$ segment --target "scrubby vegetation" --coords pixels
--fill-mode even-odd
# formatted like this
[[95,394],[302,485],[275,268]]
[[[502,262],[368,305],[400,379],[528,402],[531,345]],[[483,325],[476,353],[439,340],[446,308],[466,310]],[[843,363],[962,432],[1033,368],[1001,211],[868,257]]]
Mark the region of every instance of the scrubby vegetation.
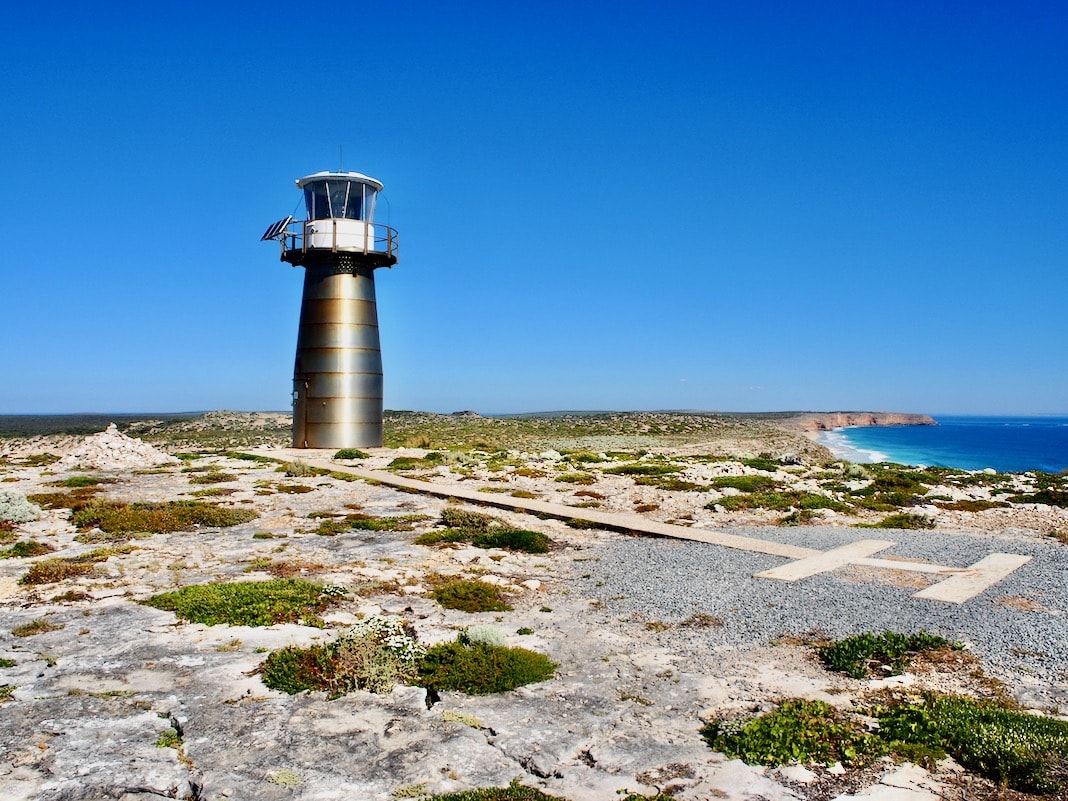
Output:
[[874,733],[867,732],[859,720],[820,701],[787,698],[774,711],[754,718],[712,722],[701,731],[711,748],[752,764],[825,763],[840,762],[858,767],[887,754],[933,767],[933,762],[950,754],[963,766],[1015,790],[1036,793],[1055,793],[1064,788],[1068,775],[1068,722],[1027,714],[992,701],[961,696],[926,693],[920,701],[897,697],[864,711],[880,723]]
[[359,689],[375,693],[389,693],[397,684],[408,683],[418,674],[418,663],[426,651],[416,643],[414,630],[406,623],[389,618],[369,617],[341,634],[331,643],[303,648],[292,646],[273,652],[260,667],[263,681],[268,687],[291,694],[307,691],[325,691],[332,699]]
[[[485,788],[431,796],[427,801],[567,801],[566,798],[547,794],[536,789],[513,783],[505,787]],[[617,796],[617,801],[673,801],[672,795],[660,794],[649,796],[632,793]]]
[[926,693],[920,701],[898,700],[870,711],[880,724],[879,733],[892,749],[902,750],[910,759],[926,751],[928,764],[949,754],[963,766],[1015,790],[1042,794],[1059,792],[1068,786],[1068,721],[1029,714],[1006,707],[996,702],[960,696]]
[[259,516],[254,510],[219,506],[201,501],[186,500],[154,503],[127,503],[119,501],[94,501],[72,512],[72,522],[82,531],[96,527],[109,534],[121,534],[142,532],[155,534],[192,529],[197,526],[218,527],[227,527],[248,522]]
[[356,512],[339,518],[333,517],[322,519],[315,533],[325,536],[333,536],[347,532],[359,530],[368,531],[410,531],[414,529],[414,524],[429,519],[427,515],[398,515],[378,517]]
[[41,510],[20,493],[3,489],[0,493],[0,521],[12,523],[20,523],[33,521],[40,518]]
[[762,492],[774,489],[778,484],[770,475],[751,475],[727,476],[721,477],[713,480],[712,485],[716,489],[733,488],[747,493]]
[[146,605],[172,612],[181,619],[207,625],[224,625],[266,626],[278,623],[301,622],[307,625],[321,625],[319,613],[338,600],[338,596],[321,585],[297,579],[276,579],[262,582],[215,583],[204,585],[191,585],[178,590],[153,596],[143,601]]
[[717,505],[728,511],[752,509],[766,509],[778,511],[787,511],[793,509],[830,509],[838,511],[846,511],[849,506],[824,494],[794,490],[771,490],[727,496],[707,503],[705,507],[714,509]]
[[448,506],[442,513],[440,523],[446,528],[429,531],[416,538],[415,543],[423,545],[468,542],[476,547],[488,549],[494,548],[531,553],[549,553],[552,543],[548,536],[538,532],[511,528],[499,519],[485,514]]
[[341,460],[346,460],[363,459],[368,458],[368,454],[361,450],[354,448],[345,448],[337,451],[333,456],[334,459]]
[[876,523],[868,524],[854,524],[858,527],[886,529],[907,529],[911,530],[934,529],[935,521],[928,516],[912,513],[900,512],[891,514]]
[[482,641],[465,641],[463,636],[456,641],[439,644],[429,649],[419,663],[419,680],[422,685],[434,691],[455,690],[471,695],[482,695],[506,691],[551,678],[557,666],[544,655],[522,648],[505,646]]
[[134,549],[130,546],[98,548],[78,556],[70,557],[59,557],[40,560],[32,565],[26,574],[20,578],[19,583],[23,585],[36,585],[54,583],[73,577],[89,574],[93,571],[95,564],[107,561],[110,557],[128,553]]
[[749,763],[773,766],[792,763],[814,763],[831,764],[838,761],[848,765],[861,766],[886,753],[886,747],[882,740],[866,731],[860,723],[848,718],[825,702],[800,699],[784,700],[774,711],[755,718],[712,722],[702,729],[702,735],[713,749]]
[[18,637],[27,637],[62,629],[65,625],[55,623],[45,618],[39,618],[24,624],[17,626],[11,630],[12,635]]
[[[882,690],[874,694],[873,701],[860,700],[856,709],[839,710],[823,702],[796,698],[783,700],[774,711],[758,716],[713,721],[701,731],[711,748],[753,764],[824,763],[840,762],[859,767],[885,755],[930,767],[949,754],[966,768],[1020,792],[1058,793],[1068,786],[1068,721],[1024,713],[1011,702],[929,692],[918,694]],[[890,632],[858,635],[818,647],[820,658],[828,668],[860,679],[885,668],[893,672],[903,671],[911,659],[922,653],[960,647],[938,636],[922,631],[911,635]],[[865,719],[878,721],[878,727],[863,724]]]
[[506,647],[487,631],[476,628],[468,630],[455,641],[426,649],[418,645],[411,625],[390,618],[372,617],[361,622],[328,644],[301,648],[291,646],[272,653],[260,668],[264,683],[271,688],[292,694],[307,691],[325,691],[333,698],[359,689],[384,694],[400,683],[418,684],[434,691],[457,690],[470,694],[486,694],[505,691],[550,678],[556,666],[545,656],[525,649]]
[[439,452],[431,452],[422,457],[413,457],[403,456],[395,458],[387,465],[387,469],[401,472],[422,469],[432,468],[440,465],[446,461],[445,455]]
[[432,590],[432,597],[443,607],[471,613],[498,611],[509,611],[513,608],[505,599],[498,588],[482,581],[463,579],[455,579],[442,582]]
[[15,558],[26,558],[40,556],[54,551],[55,549],[50,545],[31,540],[17,542],[8,548],[0,549],[0,559]]
[[881,667],[886,666],[893,676],[904,672],[913,657],[921,653],[943,649],[962,647],[939,636],[922,630],[914,634],[904,634],[888,631],[881,634],[864,633],[842,639],[818,648],[818,654],[822,662],[830,669],[858,679],[867,677],[875,667],[882,674]]

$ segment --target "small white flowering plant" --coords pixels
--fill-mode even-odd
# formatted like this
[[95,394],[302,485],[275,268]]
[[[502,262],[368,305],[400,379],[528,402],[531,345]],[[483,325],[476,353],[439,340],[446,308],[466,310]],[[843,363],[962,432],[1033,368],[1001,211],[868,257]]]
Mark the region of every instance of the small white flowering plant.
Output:
[[417,674],[419,662],[427,651],[417,642],[414,628],[405,621],[390,617],[371,616],[359,622],[339,635],[335,641],[326,647],[333,665],[328,691],[338,695],[360,689],[376,693],[388,693],[398,684],[405,683]]

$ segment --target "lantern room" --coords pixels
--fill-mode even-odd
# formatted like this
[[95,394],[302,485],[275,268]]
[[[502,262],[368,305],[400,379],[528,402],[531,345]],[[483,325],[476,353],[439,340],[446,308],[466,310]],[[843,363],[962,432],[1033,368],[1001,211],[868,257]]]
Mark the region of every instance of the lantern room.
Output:
[[363,174],[351,172],[320,172],[297,180],[296,184],[304,193],[308,220],[343,219],[373,223],[377,193],[384,187],[380,182]]

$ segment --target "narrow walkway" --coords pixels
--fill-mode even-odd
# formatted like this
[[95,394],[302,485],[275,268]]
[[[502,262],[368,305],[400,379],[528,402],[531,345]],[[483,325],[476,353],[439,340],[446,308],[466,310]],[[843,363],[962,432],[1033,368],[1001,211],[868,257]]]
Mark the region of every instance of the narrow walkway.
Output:
[[385,471],[364,469],[339,464],[330,458],[332,451],[278,449],[270,453],[277,458],[301,461],[313,467],[353,476],[365,480],[438,497],[459,499],[480,505],[568,520],[580,520],[610,530],[669,537],[776,556],[792,560],[783,565],[757,573],[755,577],[786,581],[795,581],[850,565],[934,574],[946,578],[914,594],[914,598],[960,604],[970,600],[1010,574],[1032,558],[1024,555],[993,553],[967,568],[954,568],[929,563],[877,558],[873,555],[896,544],[887,540],[861,540],[824,551],[706,529],[699,529],[654,521],[632,512],[607,512],[509,496],[504,497],[454,485],[447,486],[401,476]]

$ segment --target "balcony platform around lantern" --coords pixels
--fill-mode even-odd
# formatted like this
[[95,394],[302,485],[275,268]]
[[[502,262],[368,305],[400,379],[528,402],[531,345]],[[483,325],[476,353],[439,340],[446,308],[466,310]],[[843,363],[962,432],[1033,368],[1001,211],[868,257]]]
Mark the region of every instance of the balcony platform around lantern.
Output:
[[318,219],[320,220],[292,221],[277,237],[281,246],[280,259],[296,266],[312,266],[335,263],[342,254],[355,266],[375,268],[380,267],[390,267],[397,263],[398,236],[396,230],[386,225],[355,220],[337,219]]

